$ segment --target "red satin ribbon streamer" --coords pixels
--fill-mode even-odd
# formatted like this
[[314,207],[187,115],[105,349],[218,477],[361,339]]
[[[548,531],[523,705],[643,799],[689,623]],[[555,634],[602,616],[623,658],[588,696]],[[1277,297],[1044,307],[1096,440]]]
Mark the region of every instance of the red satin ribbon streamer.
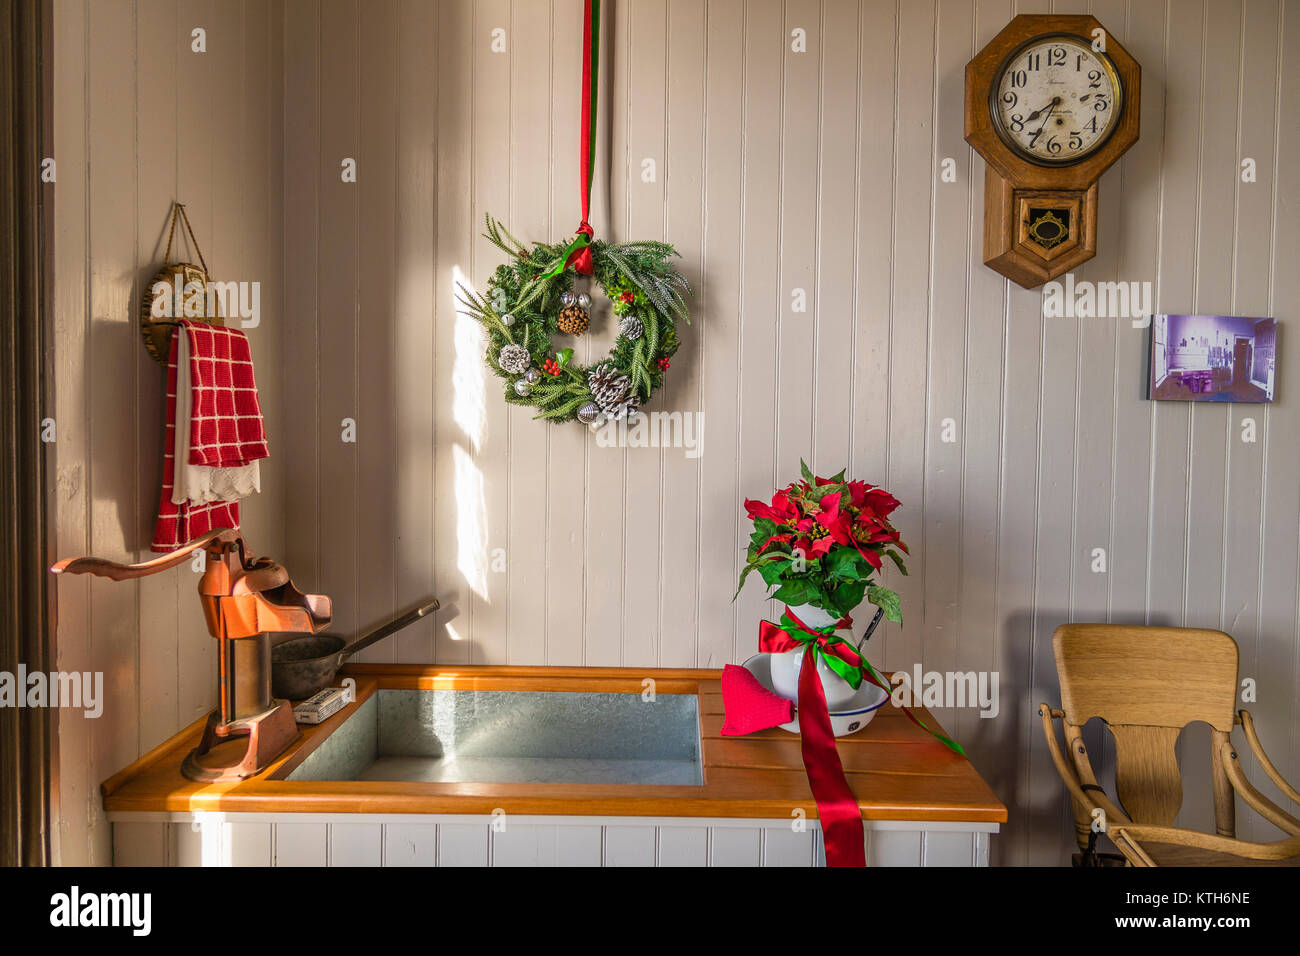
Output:
[[[798,683],[798,711],[802,757],[823,830],[827,863],[830,867],[865,867],[865,837],[858,800],[848,785],[838,753],[823,687],[816,666],[816,647],[856,667],[863,661],[851,648],[841,643],[828,644],[827,637],[808,627],[787,607],[784,614],[807,634],[815,636],[812,641],[800,641],[778,626],[764,620],[760,627],[760,651],[775,653],[804,648]],[[836,629],[852,625],[848,616],[836,623]]]
[[828,867],[865,867],[865,836],[858,800],[848,785],[838,753],[822,684],[816,666],[812,644],[807,644],[801,666],[798,684],[798,714],[801,737],[801,752],[823,832]]

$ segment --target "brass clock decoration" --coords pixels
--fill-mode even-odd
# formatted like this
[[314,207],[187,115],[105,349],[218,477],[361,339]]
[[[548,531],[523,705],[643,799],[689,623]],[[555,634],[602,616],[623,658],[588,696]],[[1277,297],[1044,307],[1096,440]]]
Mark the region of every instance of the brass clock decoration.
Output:
[[1021,15],[1014,18],[965,68],[965,140],[986,160],[984,263],[1025,288],[1035,288],[1093,257],[1096,251],[1098,179],[1139,138],[1140,66],[1093,16]]

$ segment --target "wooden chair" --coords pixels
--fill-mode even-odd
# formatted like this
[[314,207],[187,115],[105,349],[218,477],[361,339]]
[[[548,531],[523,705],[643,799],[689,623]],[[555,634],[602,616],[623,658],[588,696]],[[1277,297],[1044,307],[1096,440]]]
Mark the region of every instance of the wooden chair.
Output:
[[[1040,705],[1040,716],[1054,764],[1072,798],[1081,865],[1102,865],[1095,851],[1094,811],[1104,813],[1104,830],[1132,866],[1257,865],[1300,865],[1300,821],[1259,792],[1245,777],[1229,735],[1235,723],[1242,726],[1248,744],[1265,773],[1290,800],[1300,802],[1300,794],[1281,775],[1261,747],[1249,712],[1234,715],[1237,686],[1238,646],[1229,635],[1215,630],[1094,624],[1071,624],[1059,627],[1052,638],[1061,689],[1062,710]],[[1174,747],[1180,731],[1192,721],[1203,721],[1212,727],[1211,756],[1215,835],[1173,827],[1182,800],[1182,782]],[[1097,782],[1082,735],[1082,727],[1094,716],[1102,718],[1115,740],[1117,802],[1113,802]],[[1268,845],[1235,839],[1235,799],[1236,795],[1290,837]],[[1062,753],[1052,720],[1061,718],[1069,759]]]

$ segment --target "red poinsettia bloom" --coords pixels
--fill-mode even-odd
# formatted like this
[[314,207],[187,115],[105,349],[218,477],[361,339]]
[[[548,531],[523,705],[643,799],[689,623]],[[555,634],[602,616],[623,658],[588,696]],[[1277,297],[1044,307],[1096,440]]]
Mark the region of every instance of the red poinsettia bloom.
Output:
[[798,518],[798,509],[788,498],[784,492],[778,492],[774,495],[770,506],[760,501],[748,499],[743,503],[751,519],[766,518],[772,520],[778,524],[789,523]]

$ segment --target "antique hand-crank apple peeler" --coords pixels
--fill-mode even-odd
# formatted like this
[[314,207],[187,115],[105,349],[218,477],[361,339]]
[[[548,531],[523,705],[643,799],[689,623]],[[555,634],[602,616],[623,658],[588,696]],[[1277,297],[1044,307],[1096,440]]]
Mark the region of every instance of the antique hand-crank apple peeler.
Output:
[[332,606],[328,596],[304,594],[295,588],[285,568],[266,557],[254,559],[237,531],[224,528],[194,539],[175,551],[143,564],[125,565],[93,557],[66,559],[50,568],[55,573],[91,573],[117,581],[146,576],[177,566],[198,550],[206,551],[206,566],[198,589],[208,629],[219,645],[219,707],[209,714],[200,743],[184,760],[181,772],[190,779],[204,782],[239,780],[262,771],[299,736],[290,703],[271,696],[271,646],[285,639],[324,630],[331,622]]

